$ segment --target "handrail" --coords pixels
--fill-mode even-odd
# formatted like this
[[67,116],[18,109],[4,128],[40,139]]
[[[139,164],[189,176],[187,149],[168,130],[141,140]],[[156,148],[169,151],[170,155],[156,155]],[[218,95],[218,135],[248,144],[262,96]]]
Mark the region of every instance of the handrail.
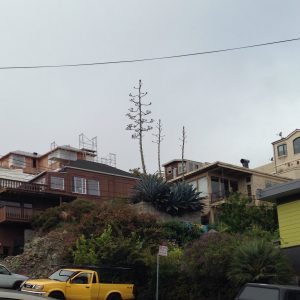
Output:
[[[216,193],[211,193],[209,194],[209,198],[211,203],[215,203],[226,199],[235,193],[225,192],[218,192]],[[255,196],[254,195],[250,196],[246,194],[239,194],[243,197],[247,197],[253,199],[251,200],[255,200]]]
[[24,191],[37,192],[43,192],[46,190],[47,186],[48,185],[43,184],[31,183],[14,180],[8,179],[4,179],[0,178],[0,189],[15,189]]
[[30,221],[32,218],[34,212],[32,208],[19,207],[11,206],[3,205],[5,206],[0,207],[0,221],[10,220],[23,221]]

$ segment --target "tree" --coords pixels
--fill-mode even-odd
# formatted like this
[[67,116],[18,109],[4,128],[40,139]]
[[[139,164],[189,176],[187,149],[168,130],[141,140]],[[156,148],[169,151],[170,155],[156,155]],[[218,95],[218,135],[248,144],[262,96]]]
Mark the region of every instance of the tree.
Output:
[[158,133],[152,135],[156,137],[156,140],[154,141],[152,141],[158,145],[157,155],[158,153],[158,167],[159,175],[160,177],[162,173],[161,170],[160,153],[160,147],[164,137],[166,136],[162,135],[162,128],[161,119],[159,119],[159,120],[156,127],[158,129]]
[[139,86],[133,88],[139,90],[137,95],[128,94],[131,98],[129,101],[133,103],[133,107],[129,108],[129,112],[125,115],[133,122],[127,125],[126,130],[131,130],[135,132],[131,135],[133,139],[139,139],[139,147],[143,172],[146,175],[146,168],[144,159],[143,146],[143,133],[152,130],[152,128],[149,124],[153,123],[153,119],[148,120],[147,117],[151,112],[149,109],[144,110],[143,108],[151,105],[151,102],[147,104],[142,102],[142,98],[146,96],[148,92],[142,92],[141,90],[142,86],[142,82],[143,81],[139,80]]
[[268,283],[289,283],[292,273],[289,265],[279,249],[269,242],[262,240],[254,240],[250,241],[247,241],[237,247],[233,254],[228,274],[229,279],[235,284],[239,286],[247,282]]
[[142,174],[139,167],[137,168],[129,169],[129,172],[133,174],[133,175],[137,177],[141,177],[142,175]]
[[184,153],[186,138],[185,128],[183,125],[182,132],[182,138],[180,138],[181,142],[182,142],[181,147],[181,159],[182,161],[181,160],[182,170],[182,180],[184,180],[184,173],[185,169],[184,158]]

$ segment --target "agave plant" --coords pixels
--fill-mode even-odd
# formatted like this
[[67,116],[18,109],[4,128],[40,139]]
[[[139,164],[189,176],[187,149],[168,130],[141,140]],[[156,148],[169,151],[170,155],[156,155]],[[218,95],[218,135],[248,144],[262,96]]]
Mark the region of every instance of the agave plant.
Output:
[[202,197],[200,197],[200,193],[188,183],[184,181],[177,183],[170,186],[170,192],[168,197],[168,201],[161,203],[163,210],[172,215],[181,215],[188,212],[197,211],[201,211],[203,208]]
[[168,197],[169,191],[169,184],[162,179],[163,178],[156,176],[158,175],[152,175],[148,174],[150,175],[142,175],[140,180],[138,182],[134,188],[135,193],[132,199],[134,203],[137,203],[143,201],[147,202],[151,202],[154,206],[158,206],[156,204],[161,202],[165,202]]

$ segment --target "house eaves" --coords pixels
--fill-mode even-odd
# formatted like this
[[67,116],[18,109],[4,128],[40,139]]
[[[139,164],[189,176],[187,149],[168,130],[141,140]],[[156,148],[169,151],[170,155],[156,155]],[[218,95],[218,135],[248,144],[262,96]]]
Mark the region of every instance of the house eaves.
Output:
[[[213,169],[218,168],[223,168],[232,170],[245,174],[253,175],[257,175],[269,178],[285,179],[284,180],[288,181],[292,180],[290,178],[284,177],[277,175],[269,174],[264,172],[256,171],[256,170],[238,166],[218,161],[215,162],[204,166],[203,167],[185,174],[184,173],[184,178],[188,178],[193,177],[202,173],[204,173]],[[174,182],[178,181],[182,179],[182,175],[180,175],[173,179],[168,182]]]
[[70,166],[65,166],[58,172],[63,172],[67,169],[71,169],[84,171],[89,172],[102,174],[118,177],[120,177],[132,179],[139,179],[138,177],[132,176],[128,176],[117,174],[115,174],[107,172],[93,170],[76,167]]
[[288,139],[297,132],[300,132],[300,129],[295,129],[294,131],[290,133],[287,137],[283,138],[280,139],[273,142],[272,143],[273,145],[287,140]]

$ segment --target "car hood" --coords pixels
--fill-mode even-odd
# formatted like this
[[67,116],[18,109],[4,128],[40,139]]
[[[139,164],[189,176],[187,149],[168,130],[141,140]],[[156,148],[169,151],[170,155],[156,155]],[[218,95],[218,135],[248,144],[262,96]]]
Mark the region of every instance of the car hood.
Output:
[[23,275],[12,273],[11,275],[15,278],[20,280],[24,280],[22,281],[29,279],[29,277]]
[[59,284],[60,282],[60,281],[48,279],[31,279],[26,281],[26,284],[33,285],[39,285],[54,284],[52,283]]

